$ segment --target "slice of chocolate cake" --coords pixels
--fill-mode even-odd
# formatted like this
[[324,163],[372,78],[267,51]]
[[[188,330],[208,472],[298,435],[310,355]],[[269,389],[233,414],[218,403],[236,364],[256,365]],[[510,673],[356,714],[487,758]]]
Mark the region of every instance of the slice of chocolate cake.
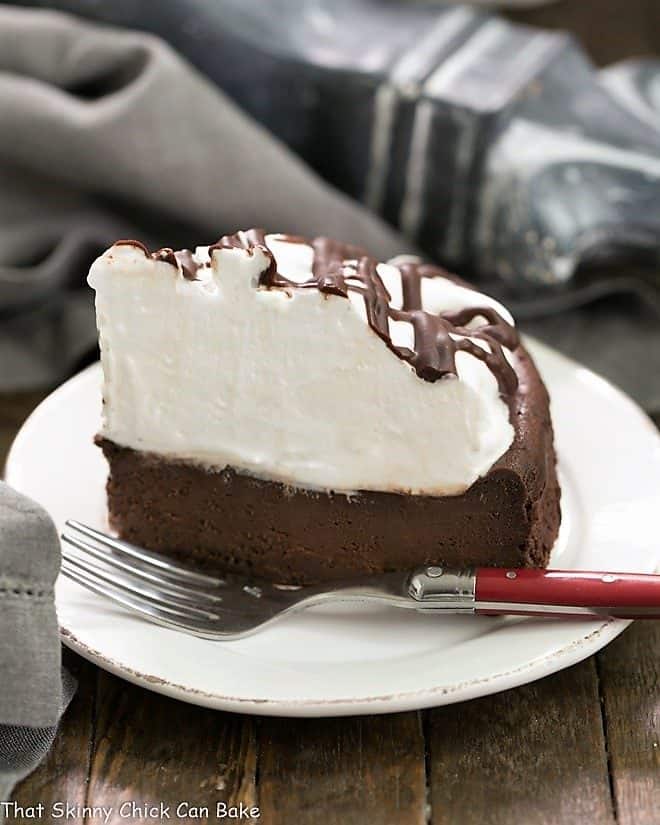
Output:
[[111,524],[123,538],[208,569],[231,570],[288,583],[307,583],[429,564],[545,566],[561,520],[547,392],[531,359],[520,344],[508,311],[442,270],[406,256],[379,264],[362,249],[325,238],[307,239],[252,230],[191,251],[149,250],[136,241],[119,241],[93,264],[88,281],[95,290],[104,380],[103,424],[98,440],[109,462],[108,501]]

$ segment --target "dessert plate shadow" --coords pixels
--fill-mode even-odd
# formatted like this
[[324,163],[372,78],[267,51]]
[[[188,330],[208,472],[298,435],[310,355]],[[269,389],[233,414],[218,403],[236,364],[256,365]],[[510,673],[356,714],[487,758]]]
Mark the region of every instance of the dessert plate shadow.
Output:
[[[562,621],[539,619],[427,616],[389,608],[324,606],[290,616],[255,636],[234,642],[214,643],[146,623],[60,576],[56,589],[58,614],[64,643],[100,666],[138,685],[192,703],[230,711],[287,716],[322,716],[393,712],[458,702],[521,685],[578,662],[607,644],[627,626],[628,621]],[[652,572],[659,561],[655,525],[660,504],[660,438],[649,420],[625,395],[594,374],[535,341],[526,342],[551,393],[563,495],[563,525],[551,560],[554,567]],[[108,467],[92,439],[99,426],[101,371],[96,364],[67,382],[46,399],[22,426],[9,455],[6,475],[8,482],[46,507],[60,530],[68,517],[107,530],[104,487]]]

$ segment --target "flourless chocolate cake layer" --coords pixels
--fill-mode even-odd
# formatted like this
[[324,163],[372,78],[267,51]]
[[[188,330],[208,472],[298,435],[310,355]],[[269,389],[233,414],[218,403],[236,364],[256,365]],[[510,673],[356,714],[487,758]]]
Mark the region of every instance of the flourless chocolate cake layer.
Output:
[[122,538],[207,570],[248,574],[280,582],[305,584],[433,564],[452,566],[546,566],[560,523],[560,497],[547,392],[529,355],[521,345],[516,349],[518,388],[510,400],[511,420],[516,434],[510,447],[491,469],[463,494],[439,497],[387,492],[360,492],[353,495],[312,491],[252,477],[231,468],[217,470],[126,448],[103,438],[97,439],[111,467],[107,488],[111,523]]

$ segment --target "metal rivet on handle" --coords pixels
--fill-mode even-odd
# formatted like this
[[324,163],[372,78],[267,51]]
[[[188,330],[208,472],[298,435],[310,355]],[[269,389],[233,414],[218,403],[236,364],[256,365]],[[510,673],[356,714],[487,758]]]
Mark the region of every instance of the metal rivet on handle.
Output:
[[506,578],[511,579],[516,579],[517,577],[517,573],[514,571],[508,571],[506,574]]
[[443,567],[432,566],[425,569],[428,576],[433,578],[440,577],[443,573]]

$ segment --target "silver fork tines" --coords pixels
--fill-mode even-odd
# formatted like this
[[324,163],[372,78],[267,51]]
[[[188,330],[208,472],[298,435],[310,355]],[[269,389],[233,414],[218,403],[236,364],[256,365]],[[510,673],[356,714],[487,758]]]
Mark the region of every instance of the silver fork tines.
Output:
[[299,587],[285,586],[233,576],[217,577],[194,571],[158,554],[135,546],[75,521],[67,521],[62,536],[62,574],[91,591],[113,601],[153,622],[209,639],[228,640],[239,638],[251,633],[284,614],[327,600],[376,601],[403,607],[419,608],[419,603],[408,593],[410,577],[402,573],[381,575],[361,582],[332,583],[317,587]]
[[164,575],[199,585],[209,585],[215,588],[223,585],[225,580],[198,572],[177,564],[162,556],[106,534],[74,520],[67,520],[63,538],[67,533],[67,528],[94,540],[102,547],[111,550],[136,562],[144,564],[148,568],[156,568]]

